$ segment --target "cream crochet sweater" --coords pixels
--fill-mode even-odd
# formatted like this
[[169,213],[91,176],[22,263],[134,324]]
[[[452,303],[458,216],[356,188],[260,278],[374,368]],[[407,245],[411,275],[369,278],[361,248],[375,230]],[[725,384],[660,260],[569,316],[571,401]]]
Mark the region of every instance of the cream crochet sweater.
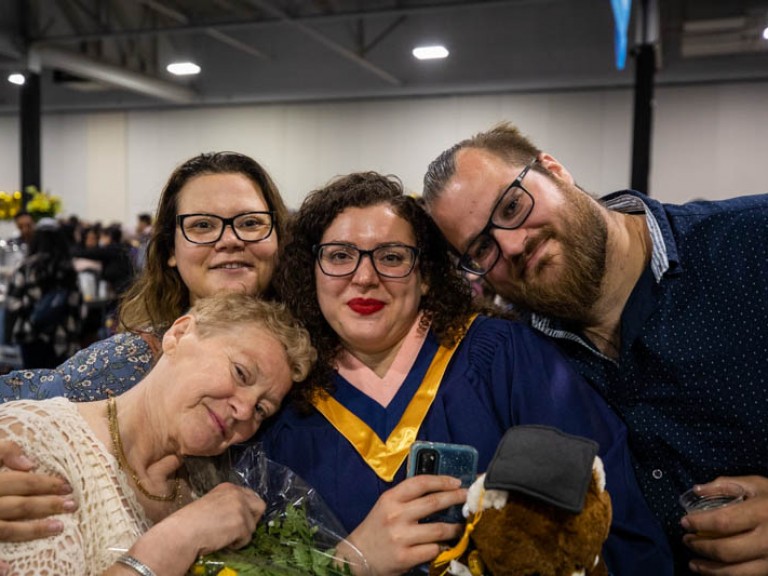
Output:
[[127,550],[151,525],[125,476],[118,468],[116,460],[96,437],[78,412],[76,405],[63,397],[40,401],[16,401],[0,405],[0,438],[16,441],[28,455],[32,455],[38,463],[38,471],[57,474],[67,479],[73,488],[73,495],[80,506],[75,513],[56,516],[64,523],[64,531],[57,536],[23,543],[0,542],[0,558],[11,563],[11,574],[21,576],[48,574],[58,576],[99,574],[112,564],[121,551]]

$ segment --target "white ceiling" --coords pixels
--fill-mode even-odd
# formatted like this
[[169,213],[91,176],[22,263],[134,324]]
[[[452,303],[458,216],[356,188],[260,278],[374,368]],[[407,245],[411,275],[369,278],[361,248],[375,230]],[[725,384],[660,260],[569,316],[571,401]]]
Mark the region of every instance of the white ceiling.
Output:
[[[5,81],[7,74],[31,66],[40,70],[43,109],[52,111],[385,97],[631,86],[634,82],[633,61],[629,55],[625,71],[616,70],[614,50],[614,22],[609,0],[21,0],[0,0],[0,113],[18,110],[19,88]],[[768,0],[646,0],[651,4],[650,38],[659,30],[657,84],[768,80],[768,42],[759,35],[768,22]],[[174,57],[192,58],[203,67],[201,75],[183,81],[165,72],[165,64]],[[451,52],[447,60],[420,62],[411,57],[412,47],[431,41],[443,43]],[[635,0],[629,31],[629,48],[636,44],[641,0]]]

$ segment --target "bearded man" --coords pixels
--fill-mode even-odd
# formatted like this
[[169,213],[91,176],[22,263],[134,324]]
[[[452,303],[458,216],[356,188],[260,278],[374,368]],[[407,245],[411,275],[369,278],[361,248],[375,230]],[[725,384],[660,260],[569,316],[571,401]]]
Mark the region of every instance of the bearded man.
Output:
[[[768,574],[768,408],[764,395],[768,385],[768,194],[716,202],[698,201],[679,206],[660,203],[634,190],[616,192],[597,200],[578,187],[569,171],[551,155],[540,150],[514,127],[505,123],[452,146],[431,163],[424,179],[424,204],[458,255],[460,268],[483,278],[537,329],[555,340],[584,377],[605,397],[628,425],[637,478],[651,507],[667,532],[675,556],[676,574]],[[682,517],[677,498],[693,484],[740,483],[747,495],[743,503]]]

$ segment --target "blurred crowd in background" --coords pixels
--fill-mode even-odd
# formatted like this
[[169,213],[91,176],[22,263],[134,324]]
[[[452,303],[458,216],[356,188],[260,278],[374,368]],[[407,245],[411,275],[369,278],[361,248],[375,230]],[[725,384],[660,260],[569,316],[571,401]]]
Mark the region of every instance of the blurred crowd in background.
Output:
[[13,217],[17,233],[11,237],[0,240],[0,318],[3,329],[0,345],[0,374],[16,368],[39,368],[54,367],[79,349],[116,331],[115,313],[119,297],[131,283],[137,271],[142,268],[152,225],[152,216],[147,213],[139,214],[134,225],[128,226],[118,223],[87,222],[75,216],[57,219],[45,217],[37,220],[23,210]]

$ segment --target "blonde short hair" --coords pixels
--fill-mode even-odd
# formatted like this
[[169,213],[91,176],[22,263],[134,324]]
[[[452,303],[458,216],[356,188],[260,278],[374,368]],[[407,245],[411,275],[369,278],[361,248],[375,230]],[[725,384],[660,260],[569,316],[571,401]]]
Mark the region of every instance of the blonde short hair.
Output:
[[261,300],[254,296],[241,293],[220,293],[197,300],[188,313],[195,318],[198,333],[204,338],[219,331],[230,330],[246,324],[255,324],[272,334],[282,345],[286,353],[293,381],[300,382],[305,379],[316,361],[317,353],[312,345],[308,331],[297,321],[284,305],[273,301]]

